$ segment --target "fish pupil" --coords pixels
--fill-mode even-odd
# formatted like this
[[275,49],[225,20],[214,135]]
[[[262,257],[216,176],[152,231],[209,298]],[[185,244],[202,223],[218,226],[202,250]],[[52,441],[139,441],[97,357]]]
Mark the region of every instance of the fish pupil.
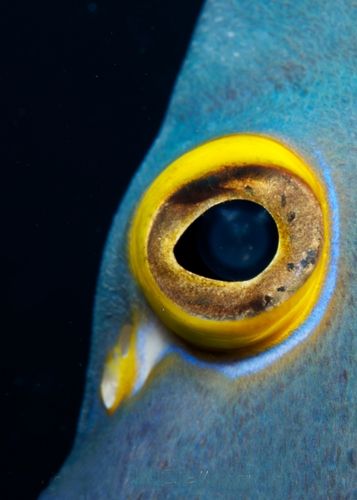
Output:
[[243,281],[251,279],[258,275],[269,265],[277,251],[279,236],[277,226],[273,218],[265,208],[258,204],[247,200],[234,200],[224,202],[212,207],[194,221],[185,231],[175,246],[174,251],[177,262],[188,271],[208,278],[225,281]]

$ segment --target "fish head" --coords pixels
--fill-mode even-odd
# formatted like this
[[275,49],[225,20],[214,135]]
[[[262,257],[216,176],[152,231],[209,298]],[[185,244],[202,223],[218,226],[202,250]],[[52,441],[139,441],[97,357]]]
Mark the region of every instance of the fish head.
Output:
[[[43,498],[180,498],[187,495],[208,498],[330,498],[340,494],[354,499],[356,466],[356,323],[356,244],[357,92],[357,11],[351,2],[294,2],[209,0],[204,8],[180,74],[160,134],[134,177],[114,219],[103,258],[97,290],[91,354],[87,377],[86,391],[73,452]],[[204,151],[212,160],[220,149],[223,167],[233,166],[227,151],[231,146],[239,157],[240,166],[289,168],[279,163],[285,153],[274,157],[262,153],[262,144],[270,144],[298,160],[322,189],[315,196],[321,209],[321,255],[325,255],[316,293],[304,288],[304,300],[313,295],[308,307],[298,313],[292,326],[272,343],[256,343],[251,329],[247,347],[235,340],[227,345],[199,339],[203,323],[192,325],[191,315],[211,319],[207,310],[216,304],[205,297],[206,314],[192,314],[192,300],[183,304],[186,288],[171,294],[160,281],[149,282],[145,269],[157,263],[159,276],[163,249],[148,253],[150,235],[155,221],[177,192],[198,179],[210,160],[196,168],[190,160]],[[319,217],[319,211],[309,207],[306,221],[291,239],[305,236]],[[298,269],[315,269],[305,237]],[[208,208],[201,199],[196,199],[184,216],[191,221]],[[213,337],[221,339],[225,331],[225,321],[216,314]],[[256,319],[276,306],[267,301],[252,314]],[[186,312],[177,319],[169,306],[173,302]],[[239,156],[251,138],[249,163]],[[177,216],[175,227],[181,228],[172,241],[177,242],[184,231]],[[298,199],[292,195],[286,216],[293,211]],[[182,213],[182,204],[173,207],[171,217]],[[164,227],[157,229],[155,241],[165,236]],[[266,198],[274,199],[272,180]],[[266,316],[265,328],[271,325],[273,316]],[[189,281],[196,294],[198,281]],[[136,260],[139,246],[144,254]],[[248,188],[244,199],[252,199]],[[168,214],[163,219],[166,224],[171,220]],[[289,170],[292,177],[301,175]]]

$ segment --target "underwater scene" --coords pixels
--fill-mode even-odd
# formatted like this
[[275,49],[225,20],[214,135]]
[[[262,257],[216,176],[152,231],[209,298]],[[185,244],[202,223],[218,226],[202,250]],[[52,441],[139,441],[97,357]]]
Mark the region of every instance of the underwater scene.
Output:
[[5,356],[3,448],[6,466],[3,498],[78,499],[357,499],[356,310],[356,251],[357,29],[357,8],[353,1],[218,0],[167,2],[156,0],[125,2],[99,1],[37,5],[20,1],[4,6],[3,29],[5,51],[2,78],[5,87],[2,143],[5,159],[4,317]]

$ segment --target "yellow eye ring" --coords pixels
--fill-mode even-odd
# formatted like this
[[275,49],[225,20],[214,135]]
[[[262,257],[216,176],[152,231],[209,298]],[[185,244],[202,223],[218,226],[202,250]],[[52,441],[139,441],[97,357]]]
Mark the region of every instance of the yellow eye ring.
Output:
[[[188,152],[169,165],[154,181],[142,197],[134,215],[129,233],[129,260],[132,271],[146,298],[163,323],[187,341],[204,349],[217,350],[237,349],[248,354],[268,348],[282,341],[307,318],[318,298],[326,273],[329,256],[329,212],[325,188],[313,170],[301,157],[281,143],[268,137],[246,134],[237,134],[210,141]],[[188,226],[203,213],[216,204],[233,199],[245,199],[261,203],[274,218],[279,230],[279,246],[272,263],[258,276],[247,281],[229,283],[196,275],[180,266],[174,256],[174,247]],[[188,192],[189,201],[181,202]],[[294,222],[288,219],[294,213]]]

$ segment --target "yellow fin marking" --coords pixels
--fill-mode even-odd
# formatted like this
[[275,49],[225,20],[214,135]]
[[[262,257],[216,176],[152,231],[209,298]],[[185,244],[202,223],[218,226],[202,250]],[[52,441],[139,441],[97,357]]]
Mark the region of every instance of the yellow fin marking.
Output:
[[126,324],[122,328],[117,342],[108,355],[104,367],[100,388],[101,399],[108,413],[111,414],[118,408],[119,404],[131,394],[133,390],[137,374],[136,343],[136,339],[137,325],[135,320],[133,325]]

